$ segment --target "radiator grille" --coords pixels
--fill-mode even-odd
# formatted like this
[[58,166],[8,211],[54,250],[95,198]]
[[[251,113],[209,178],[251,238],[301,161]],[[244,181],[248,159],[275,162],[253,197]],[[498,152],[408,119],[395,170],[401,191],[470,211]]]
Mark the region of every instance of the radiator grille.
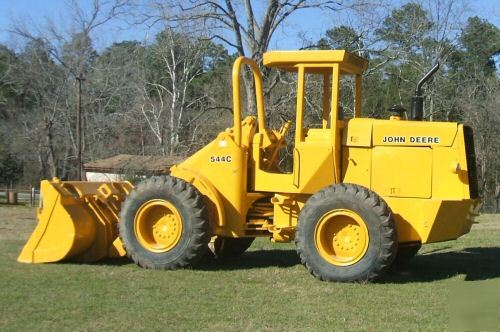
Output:
[[472,128],[468,126],[464,126],[464,136],[467,164],[469,185],[470,197],[473,198],[479,198],[478,182],[477,177],[476,160],[475,151],[474,145],[473,132]]

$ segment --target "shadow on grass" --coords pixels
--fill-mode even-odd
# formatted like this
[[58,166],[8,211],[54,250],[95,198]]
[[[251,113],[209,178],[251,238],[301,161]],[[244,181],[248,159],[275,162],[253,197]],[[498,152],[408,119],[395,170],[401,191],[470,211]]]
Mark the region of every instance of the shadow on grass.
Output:
[[451,251],[445,252],[439,251],[418,255],[406,263],[399,266],[395,266],[378,282],[383,283],[399,283],[422,282],[429,282],[447,279],[458,274],[465,275],[465,281],[486,280],[500,277],[500,266],[499,262],[500,254],[500,248],[496,247],[475,247],[471,248],[466,248],[459,251]]
[[49,263],[46,264],[54,264],[61,265],[59,264],[74,265],[78,265],[101,266],[121,266],[133,264],[135,263],[132,260],[127,257],[118,257],[116,258],[104,258],[98,261],[92,262],[83,262],[76,260],[71,260],[71,259],[60,261]]
[[[494,247],[475,247],[456,251],[435,251],[416,256],[404,264],[392,267],[378,283],[391,283],[400,284],[418,282],[430,282],[448,279],[458,274],[465,275],[465,281],[486,280],[500,277],[500,264],[498,264],[500,256],[500,248]],[[273,267],[286,268],[301,264],[295,250],[276,250],[262,250],[248,251],[238,258],[221,260],[209,257],[203,259],[194,269],[205,271],[226,271],[265,268]],[[108,259],[89,264],[101,266],[109,265],[118,266],[133,264],[132,260],[125,258]],[[72,262],[66,262],[70,264],[80,264]]]
[[[224,270],[240,270],[256,268],[281,267],[285,268],[300,264],[299,259],[295,250],[258,250],[254,251],[248,251],[239,257],[230,259],[216,259],[209,254],[198,263],[193,269],[196,270],[211,271]],[[58,262],[58,264],[80,264],[98,266],[121,266],[135,263],[127,257],[122,257],[120,258],[106,258],[96,262],[85,263],[73,261],[66,261]]]
[[197,265],[195,269],[199,269],[207,271],[228,270],[240,270],[258,268],[278,267],[283,268],[291,267],[300,264],[299,259],[295,250],[285,250],[275,249],[273,250],[258,250],[245,252],[244,254],[239,257],[230,259],[217,259],[210,257],[206,257]]
[[[397,283],[430,282],[448,279],[458,274],[465,275],[466,281],[494,279],[500,277],[500,267],[498,263],[500,256],[500,248],[491,247],[477,248],[468,248],[458,251],[436,251],[417,256],[406,263],[392,268],[379,283]],[[232,260],[212,260],[203,262],[197,269],[208,270],[233,270],[272,267],[289,267],[301,264],[295,250],[259,250],[247,252],[239,258]]]
[[88,264],[95,265],[119,266],[133,264],[135,263],[129,258],[125,256],[126,257],[110,258],[106,258],[97,262],[90,263]]
[[[246,252],[239,257],[230,259],[216,259],[208,254],[192,269],[196,270],[213,271],[222,270],[240,270],[256,268],[279,267],[289,267],[300,264],[297,254],[295,250],[258,250]],[[129,258],[125,256],[120,258],[107,258],[94,262],[87,262],[89,263],[68,260],[57,262],[57,264],[83,265],[102,266],[123,266],[135,263]]]

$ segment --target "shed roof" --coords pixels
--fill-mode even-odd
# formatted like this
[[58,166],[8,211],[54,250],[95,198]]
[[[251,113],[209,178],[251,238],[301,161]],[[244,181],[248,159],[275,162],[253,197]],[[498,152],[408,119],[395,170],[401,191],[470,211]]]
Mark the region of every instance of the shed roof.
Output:
[[147,156],[135,155],[121,154],[109,158],[92,161],[84,164],[84,169],[88,172],[111,173],[127,173],[131,172],[136,173],[141,173],[158,174],[169,173],[170,167],[184,160],[184,158],[179,156]]

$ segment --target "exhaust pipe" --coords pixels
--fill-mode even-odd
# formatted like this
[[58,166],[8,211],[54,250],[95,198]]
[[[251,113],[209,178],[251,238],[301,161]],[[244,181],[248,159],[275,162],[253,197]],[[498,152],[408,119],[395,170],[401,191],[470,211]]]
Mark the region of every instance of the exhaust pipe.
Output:
[[439,62],[417,83],[414,97],[412,97],[411,114],[411,120],[422,121],[423,117],[423,107],[424,97],[422,93],[422,85],[432,77],[439,68],[440,65]]

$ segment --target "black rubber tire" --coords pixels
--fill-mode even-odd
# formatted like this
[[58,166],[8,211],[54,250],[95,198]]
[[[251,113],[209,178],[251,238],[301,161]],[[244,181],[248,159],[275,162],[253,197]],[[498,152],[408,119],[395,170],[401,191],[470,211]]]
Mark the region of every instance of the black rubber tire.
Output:
[[393,264],[396,265],[402,265],[406,263],[411,259],[416,256],[421,247],[421,243],[416,243],[412,244],[400,244]]
[[[396,229],[392,214],[386,202],[372,191],[359,185],[349,184],[337,184],[325,188],[310,197],[300,213],[295,241],[298,254],[302,263],[312,275],[321,280],[345,282],[374,280],[382,275],[391,265],[396,255],[398,246]],[[368,231],[369,240],[367,250],[363,257],[352,265],[344,266],[335,265],[329,262],[320,255],[316,246],[314,233],[317,225],[323,215],[337,209],[347,209],[357,213],[365,223]]]
[[[122,206],[119,225],[119,234],[128,255],[137,265],[145,268],[171,270],[192,266],[202,258],[207,250],[211,235],[210,226],[206,216],[206,209],[200,194],[196,188],[183,180],[168,176],[162,177],[152,177],[138,184],[126,199]],[[162,199],[171,203],[178,211],[182,220],[182,230],[179,241],[173,248],[166,252],[158,253],[149,250],[140,244],[134,232],[135,215],[141,206],[152,199]]]
[[240,256],[250,247],[253,242],[255,238],[254,237],[234,238],[225,237],[217,236],[213,244],[213,253],[216,258],[226,260],[234,259]]

